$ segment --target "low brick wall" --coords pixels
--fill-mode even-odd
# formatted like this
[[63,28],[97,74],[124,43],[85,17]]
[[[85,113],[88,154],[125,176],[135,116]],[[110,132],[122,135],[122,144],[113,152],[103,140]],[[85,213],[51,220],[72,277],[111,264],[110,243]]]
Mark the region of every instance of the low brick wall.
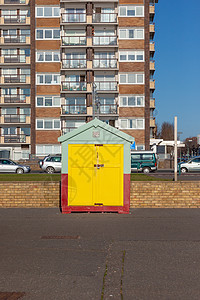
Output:
[[39,182],[33,181],[35,182],[0,182],[0,207],[39,207],[59,207],[60,195],[60,182]]
[[187,181],[173,182],[161,181],[163,182],[155,181],[151,182],[131,182],[131,208],[139,208],[143,207],[148,208],[200,208],[200,181]]
[[[153,182],[131,182],[131,208],[139,208],[141,207],[146,208],[200,208],[200,181],[188,182],[162,182],[157,181]],[[0,182],[0,207],[8,208],[9,207],[36,207],[34,208],[43,207],[60,207],[60,182]]]

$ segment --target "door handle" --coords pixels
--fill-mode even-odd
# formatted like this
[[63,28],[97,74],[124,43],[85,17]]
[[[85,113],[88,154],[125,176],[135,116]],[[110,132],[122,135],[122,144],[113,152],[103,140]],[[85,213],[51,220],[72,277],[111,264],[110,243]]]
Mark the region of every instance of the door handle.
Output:
[[97,167],[97,169],[101,169],[99,168],[104,167],[104,164],[94,164],[94,167]]

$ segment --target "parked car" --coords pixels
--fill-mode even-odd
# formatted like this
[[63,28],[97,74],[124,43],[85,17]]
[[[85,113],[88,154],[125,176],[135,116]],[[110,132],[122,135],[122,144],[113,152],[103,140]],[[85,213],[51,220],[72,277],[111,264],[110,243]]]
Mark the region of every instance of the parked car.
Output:
[[198,157],[195,157],[191,159],[186,162],[182,162],[178,164],[181,169],[181,173],[192,172],[200,172],[200,156],[196,156]]
[[45,172],[49,173],[50,174],[57,172],[61,172],[61,156],[58,155],[54,156],[48,155],[50,156],[47,156],[42,160],[39,161],[39,165],[41,169]]
[[15,162],[9,159],[0,159],[0,172],[5,172],[21,174],[24,173],[29,173],[31,171],[30,166],[22,165],[18,164]]
[[131,171],[141,171],[146,174],[148,174],[153,171],[156,171],[157,169],[157,160],[156,155],[154,152],[150,151],[131,151]]

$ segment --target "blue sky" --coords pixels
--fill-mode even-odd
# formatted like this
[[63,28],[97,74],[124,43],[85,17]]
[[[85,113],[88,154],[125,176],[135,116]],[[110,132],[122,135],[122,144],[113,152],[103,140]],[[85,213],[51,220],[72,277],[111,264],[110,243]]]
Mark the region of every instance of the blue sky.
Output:
[[163,121],[173,122],[175,114],[178,118],[178,131],[183,132],[181,139],[191,136],[197,136],[200,132],[200,36],[199,32],[200,28],[200,0],[160,0],[156,6],[156,13],[155,20],[156,32],[155,36],[156,50],[155,56],[156,68],[155,76],[156,82],[156,90],[154,94],[156,99],[156,109],[155,113],[157,125],[161,125]]

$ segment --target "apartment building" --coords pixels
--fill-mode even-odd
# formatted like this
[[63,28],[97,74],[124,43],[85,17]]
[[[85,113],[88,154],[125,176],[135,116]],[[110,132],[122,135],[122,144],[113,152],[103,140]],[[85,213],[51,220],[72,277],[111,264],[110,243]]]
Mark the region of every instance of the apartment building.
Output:
[[154,137],[155,121],[153,114],[155,107],[155,100],[153,96],[155,88],[155,82],[153,76],[155,69],[154,57],[155,47],[153,39],[155,32],[154,17],[156,0],[114,0],[100,1],[94,0],[89,2],[82,0],[77,1],[73,0],[0,0],[0,50],[1,54],[0,67],[1,76],[0,87],[0,155],[10,155],[12,159],[28,158],[30,154],[40,156],[60,152],[59,136],[71,131],[89,121],[95,116],[113,126],[135,137],[137,150],[149,149],[150,137]]

